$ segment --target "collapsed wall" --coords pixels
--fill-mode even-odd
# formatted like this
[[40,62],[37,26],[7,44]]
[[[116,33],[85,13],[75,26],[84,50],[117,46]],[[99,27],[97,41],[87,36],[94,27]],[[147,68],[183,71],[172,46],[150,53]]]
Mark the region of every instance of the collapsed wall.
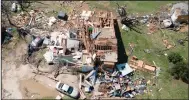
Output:
[[81,36],[80,37],[83,42],[85,47],[87,51],[93,55],[96,55],[96,60],[101,61],[106,65],[109,66],[109,65],[113,68],[115,63],[117,62],[117,40],[115,35],[114,24],[114,20],[112,12],[105,12],[99,11],[101,12],[95,12],[94,15],[89,18],[89,20],[82,20],[80,24],[82,24],[81,27],[80,31]]

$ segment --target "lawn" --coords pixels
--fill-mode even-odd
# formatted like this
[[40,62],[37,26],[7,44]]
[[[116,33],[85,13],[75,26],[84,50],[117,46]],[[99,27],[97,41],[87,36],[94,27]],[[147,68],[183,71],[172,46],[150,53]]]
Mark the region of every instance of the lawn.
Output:
[[[167,71],[169,66],[169,63],[167,57],[163,54],[167,53],[168,54],[171,52],[179,52],[187,62],[188,60],[188,42],[185,43],[185,46],[182,46],[177,43],[177,39],[182,39],[187,36],[187,33],[182,33],[176,32],[169,30],[161,30],[164,32],[158,31],[155,33],[148,35],[146,30],[146,26],[142,26],[140,31],[144,34],[141,34],[134,31],[129,31],[127,32],[123,30],[121,30],[122,38],[125,48],[126,52],[128,52],[128,44],[130,43],[134,43],[135,45],[134,50],[132,55],[134,55],[143,60],[147,63],[149,64],[153,64],[153,60],[155,62],[157,66],[161,68],[161,72],[159,77],[158,78],[157,82],[157,86],[151,88],[153,92],[149,94],[145,94],[140,96],[137,96],[137,98],[144,99],[166,99],[170,98],[177,99],[187,99],[188,97],[188,84],[185,83],[180,80],[176,80],[172,79],[172,78]],[[89,5],[93,7],[95,6],[100,9],[110,10],[115,12],[117,8],[116,2],[117,2],[121,5],[127,5],[127,12],[130,14],[134,13],[138,13],[142,15],[149,14],[151,14],[158,10],[160,6],[164,6],[177,1],[112,1],[108,3],[105,5],[104,1],[97,2],[91,1],[90,0]],[[165,49],[165,47],[163,44],[163,39],[167,39],[170,43],[175,44],[176,44],[176,47],[167,51],[160,53],[154,52],[156,51],[160,51]],[[153,51],[149,54],[144,52],[144,49],[150,49]],[[144,74],[142,75],[146,76],[150,75]],[[107,8],[107,4],[109,5]],[[162,89],[159,91],[157,90]]]
[[[158,89],[162,88],[161,92],[159,92],[153,95],[143,95],[138,97],[141,98],[149,98],[154,99],[152,98],[165,99],[170,98],[179,99],[183,98],[184,99],[188,98],[188,89],[187,91],[188,85],[180,81],[172,79],[168,72],[167,71],[169,64],[166,56],[162,55],[157,55],[157,53],[153,53],[148,54],[143,51],[143,49],[147,49],[146,48],[154,50],[161,50],[164,48],[163,44],[161,40],[163,38],[159,32],[150,35],[146,34],[140,34],[132,31],[128,32],[122,31],[122,37],[125,47],[126,48],[127,48],[129,43],[133,43],[136,45],[134,49],[133,55],[137,56],[140,60],[141,59],[150,64],[153,64],[153,60],[155,62],[157,66],[161,68],[161,73],[158,79],[157,89]],[[174,51],[179,52],[187,61],[188,57],[188,47],[186,43],[186,46],[182,46],[176,43],[176,41],[177,37],[182,38],[187,35],[182,33],[178,33],[167,31],[164,33],[167,34],[170,38],[167,39],[175,42],[177,46],[171,50],[164,52],[168,54],[169,52]]]
[[97,1],[99,2],[93,1],[88,1],[89,4],[91,8],[98,7],[96,8],[107,10],[115,11],[117,9],[117,5],[116,3],[117,3],[121,6],[125,6],[126,4],[127,8],[127,12],[132,13],[148,14],[151,14],[152,13],[161,6],[164,5],[176,2],[177,1]]

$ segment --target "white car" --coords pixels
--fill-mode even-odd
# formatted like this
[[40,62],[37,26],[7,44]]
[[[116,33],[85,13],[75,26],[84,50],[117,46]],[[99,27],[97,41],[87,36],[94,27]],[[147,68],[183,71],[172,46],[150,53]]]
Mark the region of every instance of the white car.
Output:
[[71,86],[68,85],[60,82],[59,81],[56,85],[56,89],[62,93],[63,93],[70,96],[74,98],[79,98],[80,93],[79,92],[79,91]]

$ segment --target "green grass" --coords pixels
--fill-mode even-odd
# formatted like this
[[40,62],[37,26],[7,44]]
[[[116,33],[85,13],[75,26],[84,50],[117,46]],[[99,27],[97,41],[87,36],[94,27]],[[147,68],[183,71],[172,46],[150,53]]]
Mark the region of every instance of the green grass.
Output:
[[90,10],[93,10],[95,8],[103,10],[107,10],[107,11],[111,10],[111,8],[104,6],[107,5],[108,7],[110,2],[108,1],[98,1],[100,2],[92,1],[87,1],[87,2],[89,5]]
[[156,11],[160,6],[176,2],[177,1],[109,1],[109,7],[104,7],[104,4],[100,2],[90,1],[88,1],[90,6],[93,8],[94,7],[96,7],[100,9],[115,11],[117,8],[117,4],[115,3],[117,3],[121,6],[122,6],[126,5],[127,7],[127,12],[130,13],[135,13],[146,14],[150,14]]
[[60,3],[56,2],[42,1],[39,1],[43,3],[40,3],[38,2],[30,3],[34,6],[30,6],[27,10],[29,11],[33,9],[37,9],[35,8],[39,9],[43,9],[47,10],[47,13],[44,14],[48,17],[55,16],[57,16],[58,12],[61,11],[66,12],[68,15],[73,9],[73,7],[68,5],[61,6]]
[[[188,95],[187,86],[189,86],[181,81],[173,80],[167,71],[169,65],[167,57],[163,55],[159,55],[158,57],[157,53],[152,52],[149,54],[148,54],[143,51],[144,49],[161,50],[165,49],[162,40],[164,38],[161,32],[158,32],[150,35],[146,34],[140,34],[136,32],[132,31],[126,32],[122,30],[122,39],[124,43],[125,48],[127,48],[129,43],[134,43],[135,45],[133,55],[137,56],[138,58],[143,60],[149,64],[153,64],[153,60],[155,62],[157,66],[161,68],[161,75],[159,76],[158,83],[158,89],[163,88],[157,95],[157,93],[153,96],[143,95],[138,97],[141,98],[156,98],[163,99],[172,98],[179,99],[183,98],[186,99]],[[177,43],[177,39],[181,39],[185,37],[187,35],[183,33],[178,33],[171,31],[167,30],[163,30],[167,37],[167,40],[176,44],[176,47],[165,52],[163,52],[168,54],[173,51],[174,52],[179,52],[186,60],[187,62],[188,58],[188,43],[186,42],[185,46],[182,46]]]

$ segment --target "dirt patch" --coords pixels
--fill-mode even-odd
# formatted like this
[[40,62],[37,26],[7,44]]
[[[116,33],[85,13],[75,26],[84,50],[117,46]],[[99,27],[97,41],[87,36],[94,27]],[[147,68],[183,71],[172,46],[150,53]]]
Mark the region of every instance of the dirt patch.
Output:
[[58,76],[57,79],[64,83],[74,87],[76,88],[80,87],[78,85],[79,81],[78,76],[74,75],[66,74],[62,74]]
[[163,42],[164,46],[168,49],[173,48],[175,45],[170,44],[168,40],[164,39]]
[[80,6],[81,8],[80,7],[81,12],[83,10],[89,11],[89,5],[85,3],[84,3]]
[[182,29],[178,30],[181,32],[188,32],[188,25],[186,25],[180,28]]
[[[25,98],[31,99],[49,97],[55,97],[58,95],[58,91],[55,90],[56,81],[53,80],[48,78],[49,75],[36,75],[33,73],[31,72],[35,72],[36,66],[35,61],[39,61],[38,60],[34,55],[33,60],[34,61],[29,61],[34,63],[30,64],[26,63],[22,63],[26,61],[22,60],[26,58],[26,47],[27,47],[26,43],[20,43],[16,48],[6,52],[6,53],[4,56],[4,60],[2,60],[2,90],[3,88],[2,95],[3,99],[20,99]],[[75,87],[79,87],[78,86],[77,76],[73,75],[65,75],[65,74],[59,76],[59,80],[63,80],[61,81]],[[47,66],[49,67],[45,69],[51,68],[55,68],[55,66]],[[39,65],[44,68],[45,65],[43,63]],[[5,53],[6,50],[2,52]],[[34,79],[36,80],[31,80]],[[24,54],[23,52],[24,50]]]
[[31,79],[26,79],[28,80],[24,80],[20,81],[20,89],[24,99],[37,99],[45,97],[55,97],[59,94],[58,91],[57,91],[54,89],[47,87],[44,85],[42,85],[42,84]]
[[148,25],[148,33],[146,34],[151,34],[156,32],[158,29],[156,24],[150,23]]
[[[19,81],[20,79],[24,79],[28,77],[32,77],[34,75],[31,72],[30,68],[29,70],[29,65],[22,65],[18,68],[17,69],[15,63],[12,63],[10,62],[6,64],[6,69],[4,68],[3,71],[4,71],[3,74],[2,84],[2,88],[7,90],[8,91],[10,95],[8,95],[8,97],[6,92],[3,92],[4,98],[7,99],[22,99],[22,97],[21,93],[19,89]],[[2,67],[5,67],[5,65],[3,66]]]

